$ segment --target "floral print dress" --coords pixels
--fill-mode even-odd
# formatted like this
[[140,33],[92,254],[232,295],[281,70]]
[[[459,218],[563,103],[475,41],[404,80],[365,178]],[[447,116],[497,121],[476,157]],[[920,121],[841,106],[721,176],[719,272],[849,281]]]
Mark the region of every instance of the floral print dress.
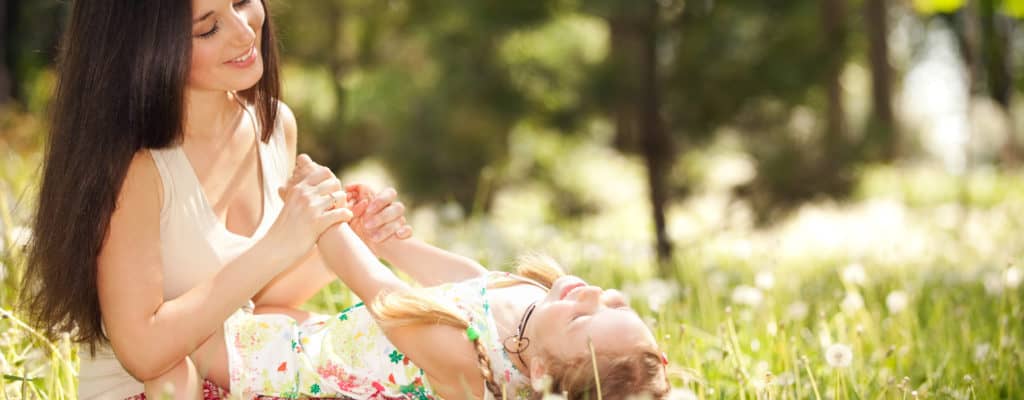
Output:
[[[358,400],[411,399],[436,399],[424,372],[389,342],[364,305],[360,302],[336,315],[316,315],[301,323],[287,316],[278,314],[253,314],[247,309],[239,310],[228,319],[225,326],[229,363],[231,399],[247,399],[264,396],[287,398],[349,398]],[[487,284],[492,274],[475,279],[428,288],[441,300],[464,312],[478,332],[491,360],[491,367],[498,384],[505,388],[506,398],[522,398],[529,395],[528,380],[515,369],[501,343],[487,299]],[[485,390],[488,399],[494,397]]]

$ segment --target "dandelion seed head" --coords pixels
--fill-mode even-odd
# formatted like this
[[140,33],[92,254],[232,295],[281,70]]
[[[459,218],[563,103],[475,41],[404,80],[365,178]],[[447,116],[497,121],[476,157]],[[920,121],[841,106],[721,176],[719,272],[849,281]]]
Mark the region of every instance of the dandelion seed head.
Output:
[[1023,278],[1024,280],[1024,272],[1019,267],[1014,266],[1007,269],[1004,274],[1004,281],[1006,288],[1011,289],[1017,289],[1020,285]]
[[855,285],[864,285],[867,281],[867,275],[863,266],[859,263],[851,263],[842,269],[841,276],[844,283]]
[[845,368],[851,366],[853,356],[851,348],[846,345],[837,343],[828,347],[826,351],[826,359],[829,365],[834,368]]
[[864,301],[862,297],[859,293],[852,291],[847,293],[842,302],[841,305],[842,310],[848,314],[851,314],[861,310],[864,306]]
[[992,296],[998,296],[1002,294],[1004,290],[1004,285],[1003,278],[999,274],[993,273],[987,273],[983,279],[983,283],[986,293]]
[[772,289],[775,284],[775,278],[773,273],[769,271],[760,271],[755,277],[755,286],[761,289],[766,291]]
[[760,305],[764,297],[762,292],[757,288],[745,285],[740,285],[735,288],[732,293],[732,300],[734,304],[739,304],[754,307]]
[[11,229],[10,236],[12,243],[11,242],[12,247],[20,248],[28,245],[31,240],[33,234],[32,229],[27,227],[21,226],[16,226]]
[[991,344],[986,342],[975,345],[973,356],[975,361],[980,363],[985,361],[987,359],[991,349]]
[[[687,388],[678,388],[671,391],[668,396],[668,400],[697,400],[698,396],[691,390]],[[713,389],[708,389],[708,394],[713,393]]]
[[898,314],[903,312],[906,308],[909,302],[908,297],[905,292],[898,290],[894,290],[887,295],[886,300],[886,305],[890,313],[894,314]]
[[786,316],[791,320],[802,320],[808,315],[809,311],[809,306],[805,303],[801,301],[798,301],[793,303],[788,306],[786,312]]

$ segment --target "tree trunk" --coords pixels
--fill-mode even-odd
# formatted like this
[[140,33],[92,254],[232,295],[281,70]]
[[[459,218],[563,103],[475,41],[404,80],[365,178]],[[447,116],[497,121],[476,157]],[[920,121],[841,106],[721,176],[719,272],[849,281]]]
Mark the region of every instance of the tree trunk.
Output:
[[894,118],[892,103],[892,68],[889,60],[887,8],[886,0],[866,0],[865,7],[865,16],[866,28],[869,44],[869,55],[872,73],[873,117],[877,123],[872,128],[878,132],[868,132],[866,137],[874,141],[873,145],[880,147],[879,155],[883,161],[891,162],[898,156],[899,133]]
[[14,23],[13,10],[15,6],[14,0],[0,0],[0,106],[10,102],[14,97],[14,92],[12,71],[10,67],[10,52],[13,47],[11,41]]
[[826,174],[830,174],[838,170],[842,162],[842,147],[847,136],[845,118],[845,113],[842,96],[841,74],[845,63],[846,33],[845,18],[846,0],[822,0],[822,13],[825,53],[827,57],[826,61],[825,85],[827,93],[826,128],[823,138],[824,156],[825,154],[824,166],[828,169],[821,171]]
[[656,237],[656,246],[660,275],[664,278],[671,276],[672,245],[667,235],[665,209],[668,199],[668,191],[665,172],[671,167],[672,150],[671,143],[660,115],[661,99],[658,75],[657,48],[658,34],[659,6],[656,1],[648,0],[649,6],[647,22],[644,26],[643,53],[642,136],[642,145],[647,169],[651,203]]
[[1017,164],[1018,152],[1013,123],[1011,104],[1012,86],[1013,82],[1008,54],[1010,50],[1010,42],[1009,21],[1001,21],[996,14],[997,3],[993,0],[981,0],[979,13],[983,45],[982,54],[984,64],[987,90],[989,97],[999,104],[1007,124],[1007,137],[1002,149],[1001,158],[1003,165],[1012,167]]

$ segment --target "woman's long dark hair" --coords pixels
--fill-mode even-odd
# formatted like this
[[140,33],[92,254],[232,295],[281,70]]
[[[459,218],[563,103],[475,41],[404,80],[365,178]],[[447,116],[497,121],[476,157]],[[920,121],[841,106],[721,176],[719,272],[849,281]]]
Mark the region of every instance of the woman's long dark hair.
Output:
[[[88,345],[92,355],[97,344],[109,342],[102,330],[97,285],[97,262],[127,169],[135,154],[142,149],[167,147],[182,142],[185,113],[185,93],[191,60],[192,22],[191,0],[123,0],[113,1],[79,0],[74,3],[58,61],[59,74],[52,110],[52,122],[41,183],[20,306],[36,327],[47,337],[54,340],[61,332],[69,332],[75,342]],[[275,125],[280,88],[275,37],[268,8],[260,40],[265,74],[255,86],[240,93],[243,99],[256,107],[263,141],[268,141]],[[266,10],[266,0],[260,0]]]

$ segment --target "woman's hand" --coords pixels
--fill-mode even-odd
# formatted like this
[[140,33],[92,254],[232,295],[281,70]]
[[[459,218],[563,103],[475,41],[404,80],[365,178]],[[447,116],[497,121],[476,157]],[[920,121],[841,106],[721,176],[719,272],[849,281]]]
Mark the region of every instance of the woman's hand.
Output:
[[354,217],[349,223],[355,233],[372,248],[392,238],[403,240],[411,237],[413,232],[404,215],[405,207],[403,203],[396,201],[397,193],[394,188],[387,188],[375,193],[369,186],[362,184],[350,184],[345,187],[348,197],[348,206],[353,212]]
[[346,207],[346,194],[340,183],[329,169],[315,164],[307,155],[303,154],[298,156],[293,176],[285,186],[278,190],[284,202],[282,209],[274,223],[268,231],[267,236],[276,243],[292,258],[296,260],[307,253],[325,230],[336,224],[349,221],[354,217],[352,211]]

